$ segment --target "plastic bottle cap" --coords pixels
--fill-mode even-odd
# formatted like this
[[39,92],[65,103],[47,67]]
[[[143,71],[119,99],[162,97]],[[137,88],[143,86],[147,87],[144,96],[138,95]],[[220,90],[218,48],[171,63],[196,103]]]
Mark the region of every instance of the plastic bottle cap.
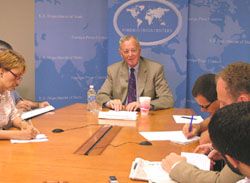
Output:
[[93,89],[95,87],[92,85],[90,85],[89,88]]

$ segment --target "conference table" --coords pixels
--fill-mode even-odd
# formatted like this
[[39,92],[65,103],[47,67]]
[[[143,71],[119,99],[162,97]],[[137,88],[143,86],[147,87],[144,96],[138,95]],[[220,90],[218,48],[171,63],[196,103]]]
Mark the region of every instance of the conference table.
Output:
[[[160,131],[181,130],[182,124],[176,124],[173,119],[173,114],[188,115],[195,114],[191,109],[177,109],[173,108],[164,110],[150,111],[148,116],[142,116],[139,114],[134,126],[124,126],[120,127],[109,141],[109,144],[98,154],[91,154],[85,155],[76,152],[81,150],[82,145],[88,141],[92,136],[92,141],[95,137],[94,134],[106,125],[98,125],[99,120],[97,114],[87,111],[86,104],[77,103],[39,116],[32,119],[32,123],[42,133],[47,135],[49,141],[45,142],[18,144],[11,144],[9,140],[1,140],[0,144],[1,162],[0,160],[1,183],[82,183],[86,182],[97,183],[108,182],[110,175],[117,176],[119,183],[142,182],[129,179],[129,175],[132,162],[136,157],[140,157],[146,160],[155,161],[161,161],[165,156],[171,152],[181,153],[181,151],[192,152],[198,142],[192,144],[184,145],[177,144],[169,141],[152,141],[152,145],[146,146],[139,145],[139,142],[146,140],[138,133],[141,131]],[[56,128],[64,129],[63,133],[53,133],[52,130]]]

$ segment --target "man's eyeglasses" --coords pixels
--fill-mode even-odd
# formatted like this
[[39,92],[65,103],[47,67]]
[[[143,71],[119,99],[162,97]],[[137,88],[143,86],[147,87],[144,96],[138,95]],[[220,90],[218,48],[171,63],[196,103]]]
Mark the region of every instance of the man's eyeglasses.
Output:
[[138,51],[138,49],[132,49],[130,50],[122,50],[123,54],[128,55],[131,51],[132,54],[136,54]]
[[24,78],[21,76],[16,74],[12,71],[10,70],[6,70],[8,71],[14,76],[16,80],[22,80]]
[[199,105],[200,107],[204,109],[208,109],[210,106],[214,101],[212,102],[208,103],[210,104],[204,105]]

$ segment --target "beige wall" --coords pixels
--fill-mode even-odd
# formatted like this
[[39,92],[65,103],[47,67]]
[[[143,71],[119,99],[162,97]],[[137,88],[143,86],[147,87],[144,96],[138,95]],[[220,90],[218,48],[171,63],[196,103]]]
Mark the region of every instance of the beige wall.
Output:
[[6,41],[12,45],[15,50],[22,54],[25,58],[27,62],[27,71],[21,84],[17,89],[21,95],[25,98],[34,99],[35,94],[34,87],[34,82],[35,78],[34,71],[34,5],[34,0],[0,0],[1,9],[0,12],[0,39]]

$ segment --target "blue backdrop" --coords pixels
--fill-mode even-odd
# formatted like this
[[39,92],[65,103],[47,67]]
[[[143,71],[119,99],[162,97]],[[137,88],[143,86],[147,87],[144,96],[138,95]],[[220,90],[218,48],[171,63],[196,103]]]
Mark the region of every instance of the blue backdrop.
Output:
[[46,100],[56,107],[60,107],[77,102],[86,102],[86,93],[90,84],[94,84],[97,90],[101,85],[106,77],[107,57],[107,1],[99,0],[93,0],[89,1],[77,0],[70,1],[66,0],[58,0],[50,1],[36,0],[35,32],[35,49],[36,69],[35,73],[36,77],[35,81],[36,85],[36,100]]
[[192,85],[199,75],[209,72],[216,73],[228,64],[237,60],[249,62],[250,58],[250,22],[248,18],[250,11],[250,2],[243,0],[217,0],[211,1],[189,0],[132,0],[128,1],[124,0],[74,0],[70,1],[64,0],[35,0],[35,28],[36,84],[36,100],[47,100],[56,107],[60,107],[77,102],[86,102],[86,94],[89,84],[94,84],[97,91],[105,79],[107,66],[121,59],[118,53],[118,40],[122,34],[132,34],[138,37],[142,45],[142,55],[159,62],[164,65],[166,77],[175,96],[175,107],[191,107],[199,114],[199,109],[191,95]]

